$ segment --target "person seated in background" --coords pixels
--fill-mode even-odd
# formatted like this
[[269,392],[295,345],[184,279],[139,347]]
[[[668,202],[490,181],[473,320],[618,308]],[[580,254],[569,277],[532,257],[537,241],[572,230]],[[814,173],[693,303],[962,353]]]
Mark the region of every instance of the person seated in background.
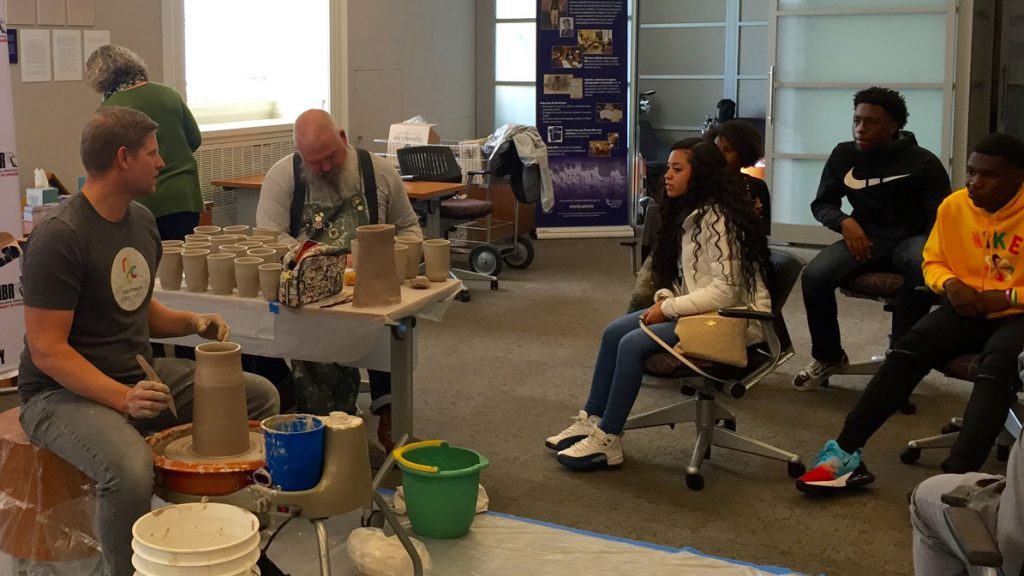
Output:
[[941,305],[914,325],[893,347],[851,411],[837,439],[827,441],[812,469],[796,481],[797,488],[807,493],[869,484],[874,478],[862,461],[861,449],[892,414],[905,404],[914,388],[929,371],[967,353],[981,353],[974,386],[964,414],[962,429],[941,469],[947,473],[961,473],[978,470],[984,462],[1022,385],[1015,364],[1024,344],[1024,193],[1024,143],[1008,134],[991,134],[979,141],[967,161],[967,187],[952,194],[942,204],[924,250],[923,278],[930,289],[944,297]]
[[[395,225],[396,237],[422,239],[422,231],[399,175],[390,162],[349,145],[344,129],[339,129],[330,115],[323,110],[311,109],[300,114],[294,125],[296,152],[281,159],[268,172],[261,187],[256,217],[258,227],[279,231],[283,238],[307,239],[341,248],[349,248],[358,227],[372,223],[368,207],[377,205],[376,222]],[[322,415],[337,410],[354,413],[360,383],[358,369],[334,364],[292,360],[299,411]],[[378,439],[385,451],[391,451],[391,381],[389,372],[369,371],[371,412],[378,417]]]
[[751,123],[741,120],[729,120],[710,130],[707,137],[713,141],[723,153],[731,169],[735,171],[741,181],[743,189],[753,204],[755,211],[762,221],[762,231],[766,236],[770,234],[771,221],[770,196],[768,187],[764,180],[741,172],[742,169],[754,166],[763,156],[763,140],[760,133]]
[[[810,364],[794,377],[793,386],[801,390],[816,388],[830,375],[848,366],[848,358],[842,347],[835,290],[845,281],[860,274],[873,271],[892,271],[903,275],[903,287],[893,314],[892,343],[896,341],[933,306],[933,296],[916,289],[924,283],[921,276],[921,253],[938,206],[950,191],[949,178],[940,160],[932,153],[918,145],[912,133],[903,131],[909,115],[904,99],[897,91],[873,86],[854,95],[853,141],[839,143],[831,153],[823,170],[816,197],[811,206],[814,217],[825,226],[843,236],[841,240],[823,249],[805,268],[802,275],[802,291],[812,345]],[[852,207],[851,215],[843,211],[842,202],[845,197]]]
[[1003,557],[1002,573],[1008,576],[1019,574],[1024,564],[1024,460],[1018,437],[1011,450],[1005,477],[973,472],[964,474],[947,474],[931,477],[918,485],[911,497],[910,509],[913,532],[913,551],[915,576],[967,576],[970,566],[960,551],[955,537],[944,515],[947,504],[942,501],[943,495],[950,494],[979,513]]
[[[741,172],[741,169],[755,165],[762,156],[762,137],[755,127],[748,122],[740,120],[730,120],[710,130],[706,137],[715,143],[725,157],[729,167],[739,179],[741,188],[750,200],[755,212],[761,221],[761,231],[765,236],[769,236],[771,221],[770,196],[767,184],[763,180]],[[632,312],[652,306],[655,289],[651,272],[651,258],[649,255],[644,261],[637,275],[627,312]]]
[[[652,253],[653,271],[659,289],[652,307],[620,317],[604,328],[587,402],[568,428],[546,439],[546,447],[557,452],[558,462],[573,469],[616,467],[625,461],[621,437],[625,422],[640,390],[643,358],[663,348],[640,329],[640,320],[670,346],[678,342],[674,321],[677,317],[711,312],[723,307],[746,306],[765,311],[771,310],[770,296],[765,281],[771,274],[770,250],[754,210],[718,148],[704,138],[689,138],[672,146],[665,178],[665,198],[659,209],[663,221]],[[764,341],[759,324],[751,323],[746,334],[748,346]]]

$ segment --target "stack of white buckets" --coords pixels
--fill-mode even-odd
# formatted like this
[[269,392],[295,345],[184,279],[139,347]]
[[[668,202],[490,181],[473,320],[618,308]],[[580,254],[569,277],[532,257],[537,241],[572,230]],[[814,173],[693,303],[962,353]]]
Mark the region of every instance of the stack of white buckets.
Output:
[[256,566],[260,553],[259,521],[252,513],[234,506],[215,503],[194,503],[170,506],[155,510],[139,519],[132,528],[135,576],[250,576],[260,574]]

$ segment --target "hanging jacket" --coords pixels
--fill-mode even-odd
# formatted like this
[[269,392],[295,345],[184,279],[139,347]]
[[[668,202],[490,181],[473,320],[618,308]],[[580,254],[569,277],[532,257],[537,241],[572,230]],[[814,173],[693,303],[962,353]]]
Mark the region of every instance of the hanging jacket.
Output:
[[[516,124],[505,124],[496,130],[487,140],[483,147],[484,153],[488,155],[488,167],[498,176],[509,175],[514,178],[522,178],[522,185],[528,198],[540,198],[542,210],[549,212],[554,208],[554,195],[548,162],[547,147],[541,138],[535,127]],[[521,166],[509,160],[506,152],[510,146],[514,146]]]
[[[811,204],[812,213],[817,220],[834,231],[841,233],[841,222],[850,216],[860,225],[869,237],[895,241],[928,233],[934,220],[937,207],[950,192],[950,181],[945,169],[937,157],[929,151],[917,145],[914,135],[909,132],[901,132],[897,139],[887,146],[868,152],[859,151],[853,141],[839,143],[831,153],[823,170],[816,197]],[[845,197],[852,208],[852,214],[844,213],[842,203]]]
[[[1005,290],[1009,288],[1024,289],[1024,195],[1024,185],[1011,200],[994,214],[974,206],[965,188],[953,193],[940,205],[935,223],[924,249],[923,273],[926,285],[936,293],[943,293],[943,283],[952,278],[957,278],[976,290]],[[989,315],[995,317],[1024,312],[1020,308]]]

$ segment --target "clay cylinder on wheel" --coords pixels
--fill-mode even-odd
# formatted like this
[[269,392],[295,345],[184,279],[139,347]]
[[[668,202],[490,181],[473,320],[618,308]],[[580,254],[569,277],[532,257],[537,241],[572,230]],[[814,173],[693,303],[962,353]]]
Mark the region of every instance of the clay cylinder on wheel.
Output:
[[194,393],[193,449],[199,456],[220,457],[244,453],[250,448],[248,428],[246,399],[241,359],[240,345],[232,342],[207,342],[196,347],[196,367]]
[[359,246],[359,256],[356,260],[356,278],[352,305],[357,308],[385,306],[401,302],[401,292],[399,279],[395,264],[394,248],[395,240],[395,226],[387,224],[362,225],[356,229]]

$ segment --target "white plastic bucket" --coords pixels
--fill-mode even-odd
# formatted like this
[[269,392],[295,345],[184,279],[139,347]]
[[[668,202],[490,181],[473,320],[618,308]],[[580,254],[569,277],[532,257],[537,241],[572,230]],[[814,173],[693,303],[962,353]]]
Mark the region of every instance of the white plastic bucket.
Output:
[[259,557],[259,522],[253,514],[236,506],[214,503],[193,503],[170,506],[153,511],[139,519],[132,528],[133,565],[140,576],[249,576]]

